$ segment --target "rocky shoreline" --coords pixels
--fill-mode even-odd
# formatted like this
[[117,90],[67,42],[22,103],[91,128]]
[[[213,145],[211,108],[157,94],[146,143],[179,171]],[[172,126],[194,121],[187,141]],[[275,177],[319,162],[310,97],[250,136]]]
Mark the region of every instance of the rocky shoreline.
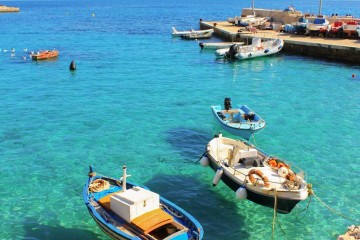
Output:
[[20,10],[20,8],[14,7],[10,7],[2,5],[0,5],[0,13],[5,12],[19,12]]

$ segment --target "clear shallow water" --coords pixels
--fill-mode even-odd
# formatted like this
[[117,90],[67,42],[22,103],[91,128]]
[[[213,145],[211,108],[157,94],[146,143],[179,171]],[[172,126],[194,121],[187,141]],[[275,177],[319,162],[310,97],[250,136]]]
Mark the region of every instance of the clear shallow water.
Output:
[[[221,20],[240,14],[241,8],[250,6],[250,3],[226,1],[175,2],[147,1],[130,2],[94,1],[85,3],[66,1],[10,1],[1,4],[21,7],[21,13],[0,15],[0,49],[16,49],[15,58],[8,53],[0,52],[0,161],[1,222],[0,227],[1,239],[107,239],[87,213],[81,194],[90,163],[99,173],[120,177],[122,164],[127,164],[132,181],[146,185],[192,213],[203,225],[206,239],[271,239],[273,211],[247,201],[239,202],[234,197],[234,193],[221,183],[215,188],[210,187],[214,172],[194,163],[204,151],[206,144],[219,129],[211,119],[210,104],[222,104],[224,97],[232,97],[233,104],[245,103],[258,112],[267,121],[268,127],[255,137],[256,144],[265,151],[290,160],[305,170],[316,194],[331,207],[352,219],[359,219],[359,164],[360,70],[358,66],[346,65],[282,53],[273,57],[233,63],[216,60],[212,51],[200,51],[196,41],[184,41],[170,36],[172,26],[182,29],[198,28],[198,19]],[[276,226],[275,239],[334,239],[350,225],[355,223],[332,213],[317,200],[313,199],[307,212],[301,212],[307,205],[307,201],[300,204],[291,214],[278,216],[282,227]],[[36,62],[22,59],[24,47],[30,50],[56,48],[60,50],[60,57],[55,61]],[[336,1],[323,1],[323,13],[355,14],[360,11],[359,1],[348,1],[339,9]],[[317,13],[319,4],[306,1],[292,2],[298,10]],[[258,0],[255,7],[282,9],[289,5],[286,1],[271,2]],[[67,70],[72,59],[76,61],[77,71],[72,73]]]

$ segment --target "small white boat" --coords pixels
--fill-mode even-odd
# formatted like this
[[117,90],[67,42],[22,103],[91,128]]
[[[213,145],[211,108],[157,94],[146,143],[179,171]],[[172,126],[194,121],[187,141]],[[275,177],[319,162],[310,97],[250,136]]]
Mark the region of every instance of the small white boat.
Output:
[[214,32],[213,29],[210,29],[210,31],[202,32],[204,31],[198,32],[200,31],[193,32],[181,35],[180,37],[186,39],[206,39],[211,37],[213,32]]
[[240,26],[250,26],[257,27],[262,25],[269,20],[269,18],[261,17],[257,17],[254,15],[248,15],[248,16],[237,18],[235,20],[235,25]]
[[227,49],[231,46],[235,44],[238,45],[242,45],[245,43],[241,42],[200,42],[199,45],[201,49],[213,49],[217,50],[218,49],[222,49],[227,48]]
[[233,45],[228,49],[220,49],[216,50],[215,55],[218,57],[224,57],[230,59],[235,59],[242,60],[256,57],[272,55],[280,51],[283,47],[284,43],[282,39],[273,39],[265,40],[263,43],[261,38],[259,37],[254,37],[251,45],[241,46]]
[[299,202],[308,198],[310,185],[306,181],[304,172],[280,158],[269,155],[253,145],[245,141],[226,138],[220,134],[212,139],[207,145],[207,150],[205,155],[201,158],[200,163],[203,166],[210,166],[215,172],[212,183],[214,187],[221,180],[236,193],[235,196],[239,199],[246,199],[263,206],[273,208],[280,213],[290,213]]
[[180,37],[186,35],[193,34],[191,35],[198,34],[202,34],[209,33],[210,31],[211,35],[214,31],[213,29],[199,30],[193,30],[193,29],[185,31],[177,31],[175,27],[172,27],[172,36],[178,36]]

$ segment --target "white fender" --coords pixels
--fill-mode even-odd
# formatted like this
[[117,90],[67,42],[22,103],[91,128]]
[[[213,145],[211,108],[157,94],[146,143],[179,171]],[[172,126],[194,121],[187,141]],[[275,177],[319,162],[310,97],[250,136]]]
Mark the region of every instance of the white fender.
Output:
[[204,167],[210,166],[209,165],[210,163],[208,157],[207,156],[203,156],[200,161],[200,165]]
[[242,187],[239,187],[236,192],[235,194],[237,199],[243,200],[247,198],[247,192],[246,188]]
[[289,170],[285,167],[280,167],[278,170],[278,174],[282,177],[284,178],[289,174]]
[[213,183],[213,187],[215,187],[218,183],[220,180],[223,173],[223,168],[221,167],[219,167],[216,172],[212,182]]

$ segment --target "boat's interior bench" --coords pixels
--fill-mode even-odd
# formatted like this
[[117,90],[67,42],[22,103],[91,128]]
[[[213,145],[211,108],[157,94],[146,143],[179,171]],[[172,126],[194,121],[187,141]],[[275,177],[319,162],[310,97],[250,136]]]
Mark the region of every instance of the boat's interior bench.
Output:
[[258,156],[257,150],[256,149],[252,149],[244,150],[243,149],[239,150],[235,148],[234,150],[235,154],[233,160],[233,165],[235,168],[238,164],[239,167],[247,168],[254,167],[261,167],[263,166],[263,162],[262,161]]

